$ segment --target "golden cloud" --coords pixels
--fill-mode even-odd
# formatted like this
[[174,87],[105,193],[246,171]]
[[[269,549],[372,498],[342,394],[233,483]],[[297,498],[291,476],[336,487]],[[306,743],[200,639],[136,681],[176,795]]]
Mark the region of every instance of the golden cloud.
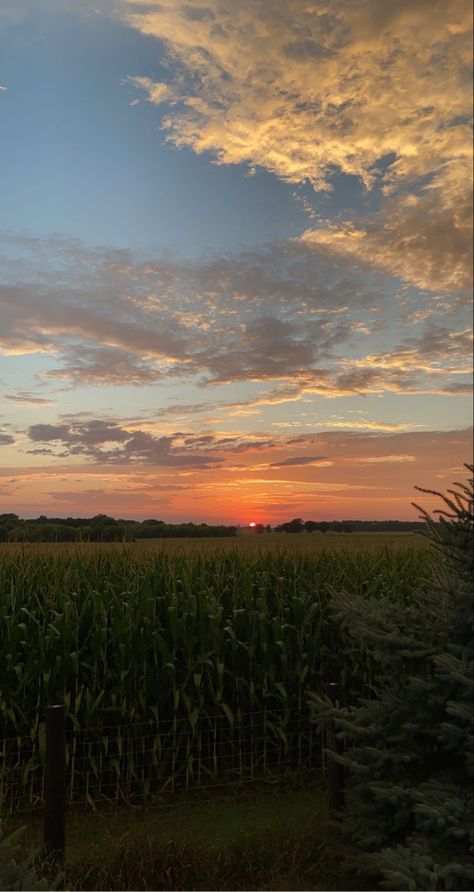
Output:
[[414,4],[404,0],[342,0],[321,5],[299,0],[209,0],[199,8],[176,0],[129,0],[124,18],[132,27],[165,43],[172,64],[169,84],[155,83],[148,78],[133,78],[134,85],[146,91],[150,103],[169,103],[162,122],[168,139],[178,147],[188,146],[198,153],[212,151],[218,164],[248,164],[251,170],[259,166],[292,183],[310,182],[316,190],[330,190],[333,170],[358,176],[368,189],[378,184],[389,198],[378,217],[363,227],[321,228],[306,233],[307,241],[334,246],[339,252],[350,253],[424,288],[462,288],[470,278],[470,207],[468,194],[471,177],[471,98],[470,77],[472,8],[468,0],[419,0]]

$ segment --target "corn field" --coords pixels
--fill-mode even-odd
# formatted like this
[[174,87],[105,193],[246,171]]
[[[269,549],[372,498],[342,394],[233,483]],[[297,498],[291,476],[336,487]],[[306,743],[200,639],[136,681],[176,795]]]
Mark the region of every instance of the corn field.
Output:
[[406,603],[428,572],[429,552],[424,549],[347,551],[265,551],[242,554],[238,549],[209,551],[137,550],[132,546],[92,546],[34,549],[0,546],[0,746],[3,757],[0,779],[6,803],[40,800],[44,759],[44,711],[47,703],[65,703],[68,726],[68,780],[70,801],[89,801],[100,795],[115,797],[140,790],[142,794],[219,783],[224,776],[245,779],[311,768],[315,757],[313,731],[306,708],[307,693],[336,681],[346,702],[367,689],[371,678],[371,655],[349,643],[332,619],[328,607],[331,588]]

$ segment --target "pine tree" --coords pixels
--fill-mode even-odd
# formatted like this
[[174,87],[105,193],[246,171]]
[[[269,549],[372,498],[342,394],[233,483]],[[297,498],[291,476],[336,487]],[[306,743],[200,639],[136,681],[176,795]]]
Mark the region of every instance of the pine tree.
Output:
[[44,890],[58,887],[57,881],[50,887],[47,882],[38,878],[34,868],[34,854],[25,854],[21,841],[25,828],[21,828],[12,833],[5,835],[0,824],[0,890],[8,890],[8,892],[17,892],[17,890]]
[[[370,648],[377,670],[371,693],[357,704],[336,710],[316,694],[312,699],[316,719],[321,726],[330,715],[338,723],[340,739],[344,740],[346,754],[334,757],[346,766],[348,785],[346,806],[339,817],[342,833],[359,853],[358,864],[378,875],[381,888],[403,890],[471,890],[473,886],[473,613],[472,590],[473,562],[473,477],[466,484],[458,483],[445,495],[434,493],[444,501],[436,522],[422,510],[434,548],[432,576],[408,605],[395,604],[387,598],[375,603],[341,594],[334,595],[333,604],[337,621]],[[474,468],[466,466],[471,475]]]

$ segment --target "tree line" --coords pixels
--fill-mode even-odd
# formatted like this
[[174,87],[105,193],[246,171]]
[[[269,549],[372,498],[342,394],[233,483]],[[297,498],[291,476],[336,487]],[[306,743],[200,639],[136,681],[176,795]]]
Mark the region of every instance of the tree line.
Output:
[[[98,514],[91,518],[71,517],[63,518],[42,516],[32,519],[23,519],[13,513],[0,514],[0,542],[108,542],[133,541],[141,539],[221,537],[234,537],[237,532],[237,526],[199,524],[191,522],[173,524],[153,518],[140,521],[129,519],[116,519],[105,514]],[[382,521],[357,520],[327,521],[303,520],[299,517],[275,526],[258,524],[253,529],[253,533],[320,533],[335,532],[340,533],[363,532],[420,532],[427,528],[423,522],[390,520]]]
[[217,537],[236,536],[236,526],[197,524],[191,522],[176,524],[172,524],[156,519],[149,519],[142,521],[126,519],[116,519],[105,514],[98,514],[91,518],[59,518],[42,515],[34,519],[22,519],[14,513],[0,514],[0,541],[21,542],[111,542],[134,541],[140,539]]
[[381,521],[363,520],[321,521],[308,520],[304,521],[300,518],[296,518],[290,521],[283,523],[275,527],[275,532],[298,533],[309,533],[318,532],[322,533],[333,532],[343,533],[362,532],[420,532],[427,529],[425,522],[412,521],[385,520]]

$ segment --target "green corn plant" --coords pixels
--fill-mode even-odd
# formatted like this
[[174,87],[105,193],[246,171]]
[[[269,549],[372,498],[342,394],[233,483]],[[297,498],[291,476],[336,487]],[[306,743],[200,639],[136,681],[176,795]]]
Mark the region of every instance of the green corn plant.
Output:
[[[334,624],[328,611],[332,589],[343,589],[368,600],[409,603],[428,563],[428,551],[423,548],[346,550],[317,547],[286,548],[238,547],[182,542],[164,546],[84,543],[24,547],[0,543],[0,737],[12,753],[16,737],[29,742],[28,770],[20,779],[21,795],[32,802],[43,795],[44,709],[49,702],[65,702],[68,726],[68,794],[71,801],[173,789],[217,780],[224,772],[253,777],[313,763],[317,736],[303,712],[308,690],[322,691],[325,681],[338,681],[347,698],[370,691],[373,668],[369,652]],[[8,776],[18,781],[17,768],[0,777],[5,802],[8,797]]]

